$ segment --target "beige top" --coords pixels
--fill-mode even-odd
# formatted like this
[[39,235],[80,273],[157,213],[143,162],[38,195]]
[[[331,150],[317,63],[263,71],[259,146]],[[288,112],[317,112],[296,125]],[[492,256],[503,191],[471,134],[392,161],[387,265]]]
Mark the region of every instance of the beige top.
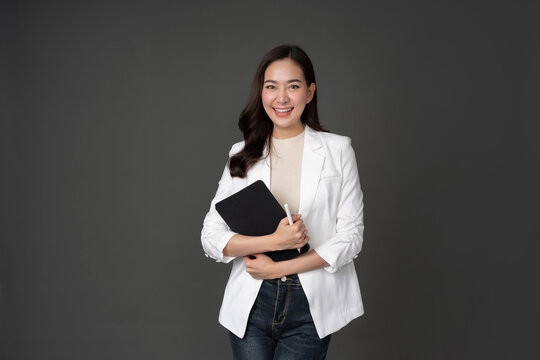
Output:
[[271,172],[270,183],[270,191],[282,206],[287,203],[292,214],[297,214],[299,209],[301,178],[301,171],[303,152],[305,130],[296,136],[290,138],[282,139],[271,138],[272,144],[272,151],[270,155]]

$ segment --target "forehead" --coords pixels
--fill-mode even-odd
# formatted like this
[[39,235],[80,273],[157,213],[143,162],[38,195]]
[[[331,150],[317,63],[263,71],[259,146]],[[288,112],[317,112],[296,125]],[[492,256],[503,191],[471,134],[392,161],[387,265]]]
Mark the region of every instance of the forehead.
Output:
[[292,79],[299,79],[304,81],[304,76],[302,68],[294,61],[288,57],[284,59],[276,60],[269,65],[265,71],[264,80],[285,81]]

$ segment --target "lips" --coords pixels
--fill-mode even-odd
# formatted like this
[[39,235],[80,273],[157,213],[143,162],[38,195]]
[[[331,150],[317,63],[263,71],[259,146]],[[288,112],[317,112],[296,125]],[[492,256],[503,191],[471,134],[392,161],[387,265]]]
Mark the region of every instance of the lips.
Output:
[[273,108],[274,111],[277,115],[282,116],[289,114],[293,109],[295,107],[292,107],[288,108]]

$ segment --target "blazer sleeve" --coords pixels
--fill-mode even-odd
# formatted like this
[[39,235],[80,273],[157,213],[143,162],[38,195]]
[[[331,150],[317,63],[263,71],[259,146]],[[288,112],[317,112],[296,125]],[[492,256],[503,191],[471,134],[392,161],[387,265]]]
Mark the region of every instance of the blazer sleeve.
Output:
[[338,204],[336,223],[336,234],[314,249],[329,265],[323,268],[328,272],[333,273],[337,271],[343,266],[356,258],[362,247],[364,226],[363,219],[363,195],[360,184],[355,155],[352,147],[350,138],[345,138],[347,139],[341,151],[341,161],[342,181],[340,198]]
[[[227,224],[215,209],[215,204],[228,196],[232,195],[232,178],[230,174],[228,165],[226,165],[220,180],[219,180],[217,192],[211,202],[210,208],[204,219],[201,234],[201,238],[202,246],[206,256],[212,258],[218,262],[228,263],[236,257],[225,256],[222,251],[232,236],[238,233],[230,230]],[[229,152],[229,156],[233,153],[234,145]]]

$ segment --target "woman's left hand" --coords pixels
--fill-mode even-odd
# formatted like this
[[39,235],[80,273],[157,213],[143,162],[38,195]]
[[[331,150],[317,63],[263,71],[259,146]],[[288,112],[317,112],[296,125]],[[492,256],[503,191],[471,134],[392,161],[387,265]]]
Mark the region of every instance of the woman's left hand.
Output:
[[258,279],[274,279],[280,277],[278,273],[278,263],[274,262],[271,258],[266,255],[261,253],[253,255],[256,259],[252,259],[248,256],[244,256],[244,261],[246,266],[246,270],[253,278]]

